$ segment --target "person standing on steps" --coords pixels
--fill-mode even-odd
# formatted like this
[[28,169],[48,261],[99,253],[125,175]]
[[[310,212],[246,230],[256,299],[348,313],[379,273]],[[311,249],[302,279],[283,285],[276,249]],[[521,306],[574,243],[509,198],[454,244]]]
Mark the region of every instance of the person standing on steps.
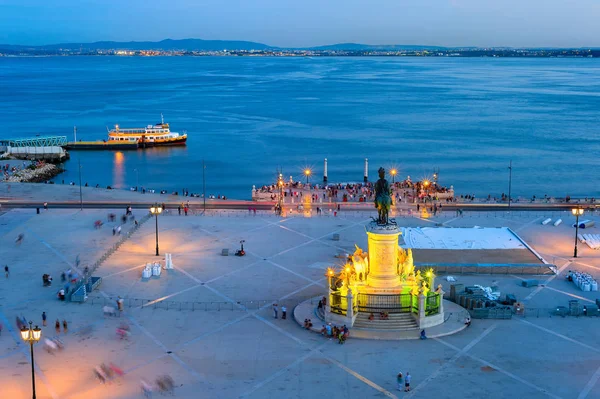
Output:
[[411,377],[409,372],[406,373],[405,382],[405,392],[409,392],[410,391],[410,387]]
[[401,372],[397,374],[397,377],[398,391],[402,391],[403,389],[402,384],[403,386],[403,376]]

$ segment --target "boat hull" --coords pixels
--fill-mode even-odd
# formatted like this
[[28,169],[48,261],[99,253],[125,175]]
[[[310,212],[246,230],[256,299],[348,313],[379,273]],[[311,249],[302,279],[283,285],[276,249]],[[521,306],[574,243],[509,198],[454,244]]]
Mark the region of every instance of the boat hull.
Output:
[[149,141],[141,140],[139,143],[139,147],[142,148],[158,147],[169,146],[186,146],[187,136],[186,136],[175,139],[166,141]]
[[99,151],[106,150],[118,151],[127,150],[136,150],[139,148],[138,143],[101,142],[70,142],[66,144],[63,148],[67,150],[95,150]]

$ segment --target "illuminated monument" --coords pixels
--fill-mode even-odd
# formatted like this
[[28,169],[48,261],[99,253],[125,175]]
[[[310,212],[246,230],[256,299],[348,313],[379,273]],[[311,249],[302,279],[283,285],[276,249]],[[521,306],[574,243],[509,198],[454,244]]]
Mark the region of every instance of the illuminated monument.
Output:
[[434,289],[434,275],[432,271],[426,272],[424,277],[419,270],[415,272],[411,250],[399,247],[398,240],[401,232],[394,220],[388,218],[391,203],[390,188],[385,176],[385,169],[379,168],[379,179],[375,185],[375,205],[378,210],[378,218],[365,226],[368,237],[368,252],[364,252],[357,246],[355,251],[349,258],[342,270],[336,273],[332,268],[327,273],[329,284],[329,299],[325,313],[326,320],[338,324],[353,325],[359,313],[374,314],[378,319],[382,314],[386,318],[399,313],[410,314],[415,321],[414,328],[427,328],[444,322],[443,297],[441,285]]

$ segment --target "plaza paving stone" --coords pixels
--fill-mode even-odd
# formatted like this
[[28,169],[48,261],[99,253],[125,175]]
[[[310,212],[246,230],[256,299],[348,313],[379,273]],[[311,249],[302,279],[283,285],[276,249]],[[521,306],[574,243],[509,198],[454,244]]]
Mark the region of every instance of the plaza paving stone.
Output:
[[[173,213],[159,217],[161,256],[155,257],[155,221],[151,218],[94,273],[105,280],[83,305],[56,301],[60,272],[72,267],[78,254],[82,267],[95,261],[119,238],[112,235],[112,222],[94,230],[93,221],[105,219],[110,210],[48,210],[36,216],[35,209],[16,209],[0,214],[0,266],[10,265],[11,278],[0,278],[0,321],[5,326],[0,339],[0,398],[30,398],[29,348],[22,344],[13,323],[16,316],[22,315],[40,325],[43,310],[48,314],[49,325],[43,328],[43,337],[55,337],[53,321],[57,318],[69,321],[69,333],[60,335],[67,349],[52,356],[36,343],[37,398],[142,398],[139,382],[142,377],[151,382],[164,373],[176,380],[175,398],[234,398],[393,397],[536,398],[600,398],[600,318],[550,317],[550,310],[559,305],[567,306],[569,300],[593,301],[600,296],[597,292],[583,292],[565,280],[564,273],[570,269],[582,270],[600,278],[600,253],[580,244],[578,260],[572,259],[573,241],[572,217],[564,212],[464,212],[460,218],[453,211],[435,215],[399,215],[395,218],[400,226],[510,227],[546,259],[561,270],[560,276],[536,276],[542,286],[526,288],[519,284],[526,275],[456,275],[457,283],[489,285],[495,282],[502,293],[514,293],[529,312],[509,320],[473,320],[472,326],[454,335],[423,341],[392,341],[348,340],[344,346],[302,329],[291,316],[294,305],[325,293],[324,267],[342,264],[334,255],[353,251],[355,243],[366,250],[365,226],[373,212],[341,212],[336,218],[330,214],[282,218],[242,211],[214,212],[206,216],[179,216]],[[145,263],[164,259],[164,253],[172,253],[175,269],[143,282],[140,274]],[[94,366],[109,361],[124,369],[125,377],[103,386],[92,376]],[[127,306],[121,317],[104,317],[102,307],[122,295]],[[400,371],[413,374],[412,393],[397,391],[396,374]],[[274,319],[271,308],[273,300],[288,307],[288,320]],[[131,339],[119,340],[114,330],[125,321],[131,326]],[[564,218],[559,227],[540,225],[545,217]],[[244,238],[248,256],[241,258],[232,255]],[[53,274],[54,286],[42,288],[41,274]],[[20,246],[15,245],[15,237],[23,231],[25,239]],[[440,276],[438,280],[448,292],[451,285]],[[230,248],[230,257],[221,256],[222,248]],[[337,231],[341,241],[331,240]],[[134,211],[139,220],[142,211]]]

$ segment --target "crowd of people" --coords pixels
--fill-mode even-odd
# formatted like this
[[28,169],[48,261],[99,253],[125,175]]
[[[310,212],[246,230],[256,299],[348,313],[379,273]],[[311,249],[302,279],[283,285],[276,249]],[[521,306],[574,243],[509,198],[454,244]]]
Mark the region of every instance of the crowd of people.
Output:
[[338,344],[344,344],[349,337],[349,330],[345,324],[339,327],[330,323],[325,324],[327,325],[322,325],[320,332],[321,335],[327,338],[332,339],[338,339]]

